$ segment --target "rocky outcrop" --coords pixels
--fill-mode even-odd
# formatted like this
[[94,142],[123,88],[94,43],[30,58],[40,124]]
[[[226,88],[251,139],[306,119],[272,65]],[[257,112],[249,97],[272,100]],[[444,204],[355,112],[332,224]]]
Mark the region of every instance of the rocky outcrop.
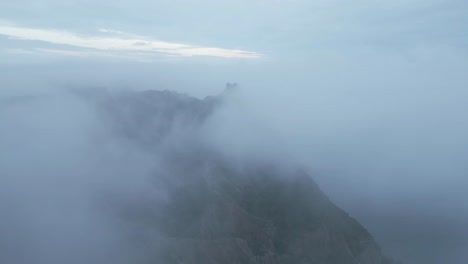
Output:
[[[221,264],[390,264],[370,234],[354,219],[331,202],[308,174],[300,170],[285,169],[269,164],[233,164],[214,151],[197,144],[187,144],[185,151],[165,148],[164,163],[171,179],[163,183],[168,196],[157,205],[150,205],[139,211],[130,205],[125,215],[157,234],[149,245],[153,253],[147,263]],[[105,100],[106,113],[111,115],[116,132],[141,144],[152,146],[159,144],[170,131],[183,125],[185,129],[192,129],[202,124],[220,102],[220,98],[209,98],[201,100],[169,92],[151,91]]]
[[237,175],[235,169],[227,173],[221,173],[227,168],[204,173],[213,173],[212,177],[225,178],[214,183],[201,176],[198,183],[182,187],[173,193],[162,213],[163,217],[157,224],[168,240],[165,259],[169,263],[281,263],[377,264],[391,263],[382,254],[380,249],[370,234],[356,221],[332,203],[321,191],[309,176],[301,172],[292,172],[285,174],[277,173],[274,168],[252,168],[249,172],[243,171],[244,175]]

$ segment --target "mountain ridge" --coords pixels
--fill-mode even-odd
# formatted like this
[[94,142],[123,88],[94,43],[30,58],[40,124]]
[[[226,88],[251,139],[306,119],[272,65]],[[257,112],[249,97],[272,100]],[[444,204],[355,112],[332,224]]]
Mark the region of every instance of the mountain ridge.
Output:
[[[166,263],[214,264],[218,263],[285,264],[289,263],[330,264],[388,264],[393,262],[382,254],[381,250],[370,233],[348,214],[331,202],[307,173],[299,169],[295,170],[283,169],[271,164],[240,164],[232,165],[226,158],[211,149],[196,144],[186,146],[195,150],[190,151],[165,149],[171,173],[170,178],[179,178],[179,184],[169,187],[167,199],[161,206],[159,213],[155,213],[150,221],[145,221],[150,229],[156,228],[159,235],[156,259]],[[147,91],[134,96],[130,101],[137,104],[132,107],[156,111],[145,117],[150,119],[158,115],[158,125],[163,120],[170,123],[164,126],[169,130],[180,125],[181,119],[183,129],[191,129],[202,124],[222,103],[222,97],[208,97],[203,100],[170,92]],[[155,140],[142,139],[146,143],[159,141],[164,133],[153,133]],[[116,119],[131,121],[125,125],[135,129],[135,124],[131,122],[141,117],[126,119]],[[138,134],[124,134],[141,140]],[[154,129],[154,127],[143,126],[147,129]],[[133,114],[141,113],[137,109]]]

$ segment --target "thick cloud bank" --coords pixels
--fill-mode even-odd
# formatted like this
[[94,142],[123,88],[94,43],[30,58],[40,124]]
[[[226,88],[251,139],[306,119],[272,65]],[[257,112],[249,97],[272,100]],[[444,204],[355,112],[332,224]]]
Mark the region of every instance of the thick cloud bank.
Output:
[[337,84],[325,92],[309,91],[305,97],[300,85],[280,90],[267,89],[284,85],[271,83],[254,90],[227,91],[222,97],[227,98],[221,106],[218,98],[211,97],[201,100],[168,92],[112,92],[97,89],[47,93],[34,96],[3,96],[0,108],[0,207],[4,215],[0,229],[0,260],[10,263],[145,263],[151,256],[148,245],[158,240],[158,230],[148,226],[144,219],[154,219],[154,213],[168,198],[169,190],[184,183],[173,179],[192,165],[179,163],[187,157],[202,157],[208,149],[224,157],[236,168],[246,163],[262,164],[273,163],[286,170],[297,166],[306,167],[333,200],[357,217],[373,233],[384,249],[410,263],[418,261],[456,263],[466,258],[467,232],[464,223],[468,213],[465,203],[465,166],[462,160],[466,153],[465,134],[467,127],[462,118],[464,110],[461,100],[449,95],[439,96],[436,85],[415,93],[406,93],[404,89],[394,89],[386,98],[376,97],[368,89],[342,90]]

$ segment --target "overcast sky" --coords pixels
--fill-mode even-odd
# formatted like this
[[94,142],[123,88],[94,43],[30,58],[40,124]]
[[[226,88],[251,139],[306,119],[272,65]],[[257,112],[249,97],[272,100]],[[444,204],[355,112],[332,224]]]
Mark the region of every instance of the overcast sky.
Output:
[[[262,81],[267,77],[273,80],[280,72],[283,80],[289,77],[294,80],[320,75],[324,72],[346,74],[341,67],[352,75],[354,71],[367,72],[378,67],[384,73],[386,64],[424,65],[452,60],[458,64],[463,64],[467,55],[467,37],[464,28],[468,21],[466,13],[467,2],[462,0],[352,1],[254,0],[250,1],[182,0],[91,1],[87,0],[17,0],[19,1],[0,1],[0,67],[7,66],[9,70],[15,65],[22,69],[29,66],[40,65],[35,71],[27,70],[28,74],[47,75],[50,81],[63,82],[71,75],[106,85],[116,79],[121,86],[128,81],[134,86],[137,78],[146,86],[166,83],[165,78],[185,71],[184,78],[178,78],[177,83],[178,88],[199,96],[213,93],[220,83],[234,79],[240,82]],[[461,65],[442,67],[460,71]],[[108,70],[96,73],[91,65]],[[205,86],[205,90],[193,87]],[[79,72],[74,71],[75,66],[79,68]],[[8,73],[10,78],[16,74]]]
[[[0,0],[0,94],[42,93],[67,87],[92,86],[138,89],[172,89],[199,97],[219,93],[227,82],[235,81],[241,84],[243,105],[256,115],[246,122],[235,108],[227,108],[220,118],[225,122],[217,131],[220,142],[232,131],[261,120],[286,141],[292,156],[309,167],[325,191],[339,204],[365,224],[384,246],[399,257],[426,263],[462,263],[461,259],[468,250],[468,231],[465,224],[468,220],[468,138],[467,107],[468,91],[468,0],[358,0],[354,1],[326,0],[102,0]],[[238,136],[227,148],[252,154],[268,145],[262,129]],[[441,240],[439,244],[427,245],[428,240]]]

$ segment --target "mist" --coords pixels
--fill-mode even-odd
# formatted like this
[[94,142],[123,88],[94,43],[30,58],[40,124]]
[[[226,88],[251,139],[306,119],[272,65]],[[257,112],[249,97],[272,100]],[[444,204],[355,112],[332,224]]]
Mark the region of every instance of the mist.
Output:
[[[322,70],[319,78],[299,79],[301,73],[279,80],[258,76],[228,95],[226,102],[207,121],[199,132],[201,142],[222,153],[235,164],[247,161],[267,162],[306,168],[332,200],[349,212],[366,226],[389,254],[408,263],[439,263],[457,263],[466,257],[468,231],[465,226],[468,210],[466,203],[466,164],[468,123],[463,119],[466,113],[464,83],[465,77],[459,72],[446,70],[442,67],[394,61],[392,65],[380,66],[369,59],[366,71],[351,71]],[[72,258],[78,263],[100,263],[111,256],[122,263],[134,260],[140,252],[129,243],[127,230],[140,229],[137,223],[128,223],[113,214],[115,208],[139,200],[155,202],[162,197],[166,187],[154,185],[154,181],[161,169],[161,149],[156,153],[115,134],[95,105],[63,87],[63,83],[29,89],[30,98],[20,89],[22,97],[4,96],[1,119],[2,207],[7,216],[2,227],[3,258],[15,263],[59,263]],[[112,93],[136,93],[140,90],[115,85]],[[84,82],[75,81],[71,88],[90,86],[92,78]],[[116,203],[107,201],[109,196],[126,197]],[[179,133],[174,133],[173,141],[183,141]],[[174,90],[190,90],[191,85],[178,88],[176,84]],[[19,102],[8,103],[13,97]],[[462,63],[455,60],[446,63]]]
[[[254,59],[216,57],[219,53],[183,56],[147,51],[122,50],[115,46],[96,49],[12,36],[0,31],[0,207],[5,216],[0,225],[0,260],[12,263],[132,263],[144,254],[131,238],[141,233],[152,233],[138,222],[129,222],[119,214],[121,209],[139,200],[144,206],[164,200],[167,190],[167,175],[180,173],[167,166],[165,157],[173,148],[185,150],[187,142],[195,142],[219,153],[236,165],[246,161],[265,162],[306,169],[330,198],[364,225],[389,255],[406,263],[462,263],[468,259],[468,213],[467,174],[468,140],[467,40],[464,27],[468,16],[465,1],[361,1],[346,5],[338,1],[240,1],[222,1],[120,1],[111,5],[107,2],[43,0],[32,6],[31,1],[0,3],[0,25],[14,26],[19,29],[63,30],[92,39],[108,37],[119,39],[160,40],[203,48],[216,47],[225,51],[245,50],[259,55]],[[82,95],[92,91],[103,91],[117,97],[149,90],[170,90],[200,98],[222,94],[227,82],[237,82],[240,89],[227,95],[225,100],[198,129],[172,131],[153,146],[124,137],[114,126],[114,119],[103,113],[101,101],[94,101]],[[143,129],[138,137],[147,138]]]
[[0,229],[2,234],[0,256],[2,262],[17,263],[127,263],[131,260],[133,247],[125,239],[124,224],[111,214],[113,205],[107,202],[107,196],[139,197],[151,194],[147,177],[156,163],[149,155],[112,135],[99,119],[94,108],[75,96],[65,93],[44,96],[18,98],[18,101],[7,103],[3,101],[0,120],[2,125],[1,136],[1,176],[0,192],[2,199],[1,208],[4,216]]
[[[468,125],[464,117],[467,112],[464,102],[467,97],[464,87],[466,77],[452,68],[447,70],[446,65],[461,65],[458,59],[439,58],[437,65],[435,61],[412,62],[378,57],[360,58],[359,65],[365,69],[356,69],[348,62],[330,71],[322,71],[316,79],[314,73],[307,79],[260,83],[261,89],[243,89],[240,101],[254,113],[257,120],[268,120],[268,128],[260,127],[254,130],[261,133],[236,133],[236,138],[220,145],[231,152],[245,146],[245,154],[257,157],[279,152],[282,160],[289,158],[307,167],[313,176],[334,201],[362,221],[392,255],[409,263],[437,263],[450,261],[457,263],[466,258],[467,230],[464,224],[468,216],[467,198],[465,194],[467,183],[465,158],[468,153],[466,136]],[[251,124],[252,114],[242,114],[242,118],[233,113],[242,113],[236,106],[219,120],[230,120],[218,129],[226,137],[233,131],[244,131],[259,127]],[[277,136],[277,140],[270,140],[273,133]],[[387,61],[383,66],[380,60]]]

